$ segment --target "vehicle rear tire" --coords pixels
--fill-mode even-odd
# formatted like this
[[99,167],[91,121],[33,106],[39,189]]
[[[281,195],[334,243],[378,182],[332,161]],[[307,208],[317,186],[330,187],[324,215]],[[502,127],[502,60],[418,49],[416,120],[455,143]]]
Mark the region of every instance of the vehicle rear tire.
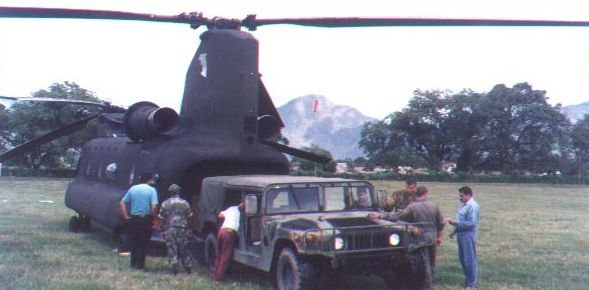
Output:
[[214,271],[215,263],[216,258],[218,254],[218,241],[217,236],[213,233],[209,233],[206,237],[204,245],[204,259],[205,265],[211,272]]
[[70,218],[69,223],[69,227],[68,227],[70,232],[72,232],[77,233],[80,229],[80,222],[78,218],[74,216]]
[[409,285],[410,289],[431,289],[432,285],[432,271],[429,256],[429,248],[421,248],[411,254],[409,261],[409,267],[411,274],[409,277]]
[[281,250],[276,262],[275,275],[277,288],[280,290],[295,290],[312,289],[316,287],[316,283],[318,280],[318,272],[316,268],[313,264],[301,261],[297,254],[295,254],[291,248],[287,247]]

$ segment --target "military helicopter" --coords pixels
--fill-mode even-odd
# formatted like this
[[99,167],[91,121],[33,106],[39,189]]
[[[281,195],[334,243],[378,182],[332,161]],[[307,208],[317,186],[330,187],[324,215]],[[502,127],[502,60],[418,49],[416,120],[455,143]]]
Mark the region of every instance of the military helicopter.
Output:
[[[208,29],[200,35],[200,43],[188,69],[180,114],[169,108],[161,108],[151,102],[138,102],[126,109],[104,103],[74,102],[75,105],[100,107],[101,114],[70,124],[1,154],[0,162],[83,128],[92,119],[98,118],[101,122],[97,137],[88,141],[82,149],[76,178],[68,185],[65,200],[66,205],[78,214],[70,219],[71,231],[88,230],[91,220],[107,229],[116,231],[123,221],[117,205],[128,188],[137,182],[141,173],[149,172],[158,174],[157,188],[161,195],[172,182],[182,186],[184,196],[195,206],[198,199],[202,179],[209,176],[251,174],[288,174],[289,164],[283,153],[322,163],[329,162],[327,158],[281,144],[277,140],[284,125],[258,72],[258,42],[251,33],[241,30],[246,27],[251,32],[264,25],[286,24],[328,28],[347,27],[411,26],[589,26],[589,22],[575,21],[460,19],[403,18],[301,18],[257,19],[255,15],[249,15],[243,19],[208,18],[197,12],[168,16],[111,11],[47,8],[0,7],[0,17],[21,18],[58,18],[124,20],[179,23],[189,24],[193,30],[205,25]],[[66,102],[62,100],[50,99],[42,101]]]

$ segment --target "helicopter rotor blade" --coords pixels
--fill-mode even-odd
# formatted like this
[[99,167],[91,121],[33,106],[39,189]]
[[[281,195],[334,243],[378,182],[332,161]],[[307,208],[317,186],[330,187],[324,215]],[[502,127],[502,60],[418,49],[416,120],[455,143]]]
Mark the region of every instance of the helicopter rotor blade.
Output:
[[217,17],[211,18],[203,17],[202,13],[194,12],[180,14],[172,16],[101,10],[23,7],[0,7],[0,18],[51,18],[84,19],[125,20],[161,22],[190,24],[193,29],[205,25],[210,28],[226,28],[237,29],[245,27],[252,31],[263,25],[285,24],[329,28],[362,27],[419,26],[537,26],[589,27],[589,21],[530,20],[488,19],[456,19],[434,18],[388,18],[334,17],[300,18],[257,19],[255,15],[249,15],[242,20]]
[[56,130],[50,132],[40,137],[31,140],[14,148],[4,152],[0,154],[0,163],[4,161],[27,152],[39,146],[50,142],[61,137],[68,135],[81,130],[85,128],[88,122],[100,116],[100,114],[81,120],[75,122],[67,125]]
[[11,18],[57,18],[88,19],[121,20],[154,21],[152,22],[165,22],[188,23],[180,20],[178,16],[167,16],[151,14],[146,14],[126,12],[119,11],[99,10],[73,9],[55,8],[20,7],[0,7],[0,17]]
[[[117,11],[101,10],[74,9],[54,8],[20,7],[0,7],[0,18],[50,18],[73,19],[111,20],[120,20],[143,21],[158,22],[177,23],[190,24],[192,28],[197,28],[202,25],[209,25],[213,20],[202,17],[202,13],[193,12],[170,16],[166,15],[147,14]],[[234,21],[239,23],[239,19]]]
[[278,143],[270,141],[264,140],[260,140],[260,143],[270,146],[282,152],[283,153],[287,154],[304,159],[323,164],[325,164],[333,160],[331,158],[319,155],[309,152],[291,147]]
[[32,102],[55,103],[70,104],[74,105],[89,106],[99,107],[102,111],[107,112],[123,112],[126,110],[120,107],[111,105],[110,103],[104,102],[96,102],[80,100],[68,99],[51,98],[29,97],[12,97],[0,96],[0,99],[4,99],[9,100],[15,102]]
[[256,26],[276,24],[287,24],[316,27],[331,28],[360,27],[417,26],[527,26],[550,26],[589,27],[589,21],[569,21],[547,20],[525,20],[493,19],[455,19],[433,18],[368,18],[350,17],[346,18],[328,17],[323,18],[290,18],[268,19],[255,19]]

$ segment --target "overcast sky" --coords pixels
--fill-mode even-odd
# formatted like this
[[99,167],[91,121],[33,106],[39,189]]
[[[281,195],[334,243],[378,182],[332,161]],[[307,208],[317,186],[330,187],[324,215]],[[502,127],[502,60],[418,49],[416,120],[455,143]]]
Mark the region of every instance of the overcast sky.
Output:
[[[260,41],[260,69],[264,81],[277,107],[294,98],[309,94],[320,94],[337,104],[353,106],[366,115],[381,118],[406,106],[415,89],[447,89],[457,92],[466,87],[484,93],[500,82],[509,86],[525,80],[536,89],[546,90],[551,104],[571,105],[589,101],[589,28],[451,28],[433,27],[349,28],[345,29],[309,28],[287,25],[262,26],[252,34]],[[123,21],[0,19],[0,95],[25,97],[56,82],[72,81],[93,92],[100,98],[125,106],[144,99],[179,110],[188,65],[199,43],[198,37],[205,29],[192,30],[188,25]],[[300,17],[406,17],[589,20],[589,0],[545,1],[498,0],[486,1],[479,0],[337,1],[154,1],[54,1],[0,0],[0,6],[52,7],[113,10],[170,15],[194,11],[203,12],[206,17],[228,17],[243,18],[248,14],[257,14],[257,18]]]

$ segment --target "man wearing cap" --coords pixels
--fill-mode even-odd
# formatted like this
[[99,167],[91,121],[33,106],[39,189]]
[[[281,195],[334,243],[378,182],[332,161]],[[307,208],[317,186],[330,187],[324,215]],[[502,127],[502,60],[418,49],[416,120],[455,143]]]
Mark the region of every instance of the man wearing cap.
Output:
[[181,261],[184,268],[187,273],[191,273],[192,264],[192,260],[186,249],[187,238],[190,230],[189,223],[189,217],[193,215],[190,206],[185,200],[180,197],[180,186],[173,184],[168,187],[170,197],[163,202],[158,216],[163,222],[163,237],[166,243],[168,256],[168,261],[174,275],[178,274],[179,268],[179,260]]
[[[128,223],[128,228],[130,237],[131,251],[131,267],[137,269],[145,269],[145,259],[150,241],[153,219],[157,212],[158,198],[155,188],[149,185],[153,183],[153,177],[151,173],[143,173],[140,178],[140,184],[135,185],[130,188],[120,202],[120,210],[123,217]],[[127,203],[130,208],[130,216],[127,209]]]

